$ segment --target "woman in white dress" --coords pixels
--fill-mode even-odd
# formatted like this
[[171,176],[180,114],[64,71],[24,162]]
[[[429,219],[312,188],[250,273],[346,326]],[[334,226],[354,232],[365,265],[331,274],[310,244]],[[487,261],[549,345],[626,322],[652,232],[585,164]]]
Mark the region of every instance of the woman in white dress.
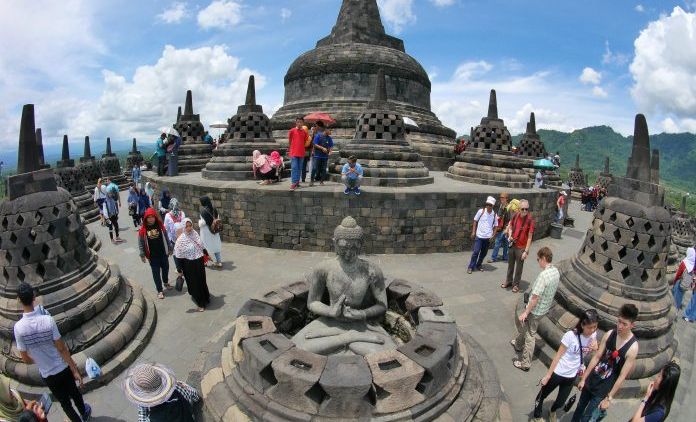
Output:
[[221,252],[221,239],[219,233],[213,233],[211,229],[214,220],[219,218],[218,212],[213,206],[209,197],[203,195],[200,199],[201,206],[199,223],[200,235],[204,247],[210,255],[214,255],[215,259],[214,266],[219,269],[222,269]]

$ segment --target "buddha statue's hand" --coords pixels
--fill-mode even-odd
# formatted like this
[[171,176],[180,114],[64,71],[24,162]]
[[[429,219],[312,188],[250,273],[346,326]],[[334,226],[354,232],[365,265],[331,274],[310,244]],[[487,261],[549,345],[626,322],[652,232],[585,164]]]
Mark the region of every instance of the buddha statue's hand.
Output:
[[335,303],[329,306],[328,311],[328,317],[336,318],[342,315],[343,314],[344,304],[346,298],[345,294],[342,294]]
[[343,317],[350,320],[363,321],[366,319],[366,315],[365,311],[351,308],[349,306],[345,306],[343,310]]
[[346,343],[360,342],[378,344],[384,344],[385,340],[376,334],[372,334],[367,332],[360,332],[352,330],[343,334],[346,340]]

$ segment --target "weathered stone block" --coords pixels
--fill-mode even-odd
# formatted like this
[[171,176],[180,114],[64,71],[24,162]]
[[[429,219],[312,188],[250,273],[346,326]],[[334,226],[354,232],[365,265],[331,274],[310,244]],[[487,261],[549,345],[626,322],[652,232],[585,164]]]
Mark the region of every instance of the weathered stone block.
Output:
[[277,384],[271,387],[267,393],[270,398],[283,405],[298,411],[316,414],[320,405],[326,398],[326,394],[318,383],[326,364],[327,357],[319,355],[296,348],[291,348],[272,362],[273,371],[277,380]]
[[239,365],[240,370],[244,377],[254,389],[260,392],[264,392],[270,387],[277,383],[271,364],[273,360],[295,345],[284,336],[280,334],[271,333],[261,336],[248,338],[242,341],[242,347],[244,354],[243,359]]
[[371,371],[376,391],[376,413],[392,413],[407,409],[423,401],[425,397],[415,389],[423,376],[424,369],[395,349],[366,355],[365,358]]
[[401,346],[397,350],[425,369],[425,372],[417,387],[417,391],[429,398],[438,392],[452,377],[452,368],[450,368],[450,356],[453,354],[452,347],[444,344],[439,344],[429,338],[417,335],[409,342]]
[[369,368],[363,356],[347,355],[333,355],[328,357],[326,365],[319,382],[320,386],[326,393],[328,397],[321,404],[319,408],[319,415],[329,417],[344,417],[348,415],[354,418],[368,417],[372,412],[373,405],[370,401],[368,394],[372,386],[372,376]]

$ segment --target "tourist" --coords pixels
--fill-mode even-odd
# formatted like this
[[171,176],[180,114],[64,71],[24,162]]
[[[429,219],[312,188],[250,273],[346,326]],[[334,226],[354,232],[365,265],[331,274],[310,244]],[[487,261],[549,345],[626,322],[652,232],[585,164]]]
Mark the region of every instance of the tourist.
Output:
[[218,211],[213,206],[209,197],[204,196],[199,199],[201,204],[199,224],[200,234],[203,245],[207,252],[215,256],[215,268],[222,269],[221,252],[221,240],[219,231],[214,226],[220,223]]
[[182,142],[181,137],[171,134],[168,136],[167,149],[166,147],[167,155],[167,176],[178,176],[178,150]]
[[261,154],[260,150],[254,150],[252,156],[252,169],[255,179],[259,178],[263,181],[260,182],[261,185],[267,185],[272,183],[272,179],[276,178],[276,173],[273,168],[270,161],[269,157],[265,154]]
[[508,202],[508,194],[504,192],[500,194],[499,201],[499,206],[497,212],[499,223],[496,229],[495,240],[491,258],[487,261],[491,263],[498,261],[498,254],[501,247],[502,247],[503,251],[501,260],[505,262],[508,260],[508,242],[505,233],[505,229],[510,220],[511,210],[510,204]]
[[537,171],[535,175],[534,188],[542,188],[544,184],[543,176],[541,170],[537,170]]
[[142,173],[140,166],[136,163],[134,163],[131,172],[131,177],[133,182],[137,189],[141,188],[140,187],[140,184]]
[[188,292],[192,297],[197,306],[197,311],[202,313],[210,302],[210,295],[206,279],[205,262],[209,257],[208,252],[204,247],[199,235],[193,228],[191,219],[185,218],[182,223],[183,227],[182,233],[178,236],[174,249],[174,255],[179,261],[183,271],[183,275],[187,285]]
[[532,285],[530,297],[524,310],[515,321],[518,332],[517,337],[510,342],[518,354],[518,358],[513,361],[513,366],[524,371],[528,371],[530,367],[535,344],[535,338],[539,322],[549,310],[553,304],[560,277],[560,272],[552,263],[553,255],[551,250],[547,247],[542,247],[537,253],[537,261],[542,270]]
[[168,282],[169,263],[168,258],[172,253],[172,245],[169,240],[167,232],[156,211],[152,208],[148,208],[144,215],[144,221],[138,232],[139,248],[140,257],[143,263],[149,263],[151,268],[153,278],[158,294],[158,299],[164,299],[163,284],[169,291],[172,287]]
[[549,422],[557,422],[557,416],[556,411],[563,407],[571,391],[576,377],[584,372],[585,364],[597,350],[598,346],[596,338],[596,333],[598,325],[598,312],[594,309],[586,310],[578,321],[574,330],[567,331],[563,336],[557,352],[552,361],[546,374],[540,381],[541,388],[536,398],[533,416],[535,422],[543,422],[542,411],[544,401],[558,386],[558,394],[550,410]]
[[305,152],[301,179],[302,183],[306,183],[306,176],[309,171],[311,176],[311,171],[310,164],[313,164],[311,159],[313,155],[313,141],[314,137],[317,132],[317,128],[318,120],[313,126],[311,130],[305,125],[302,126],[303,130],[307,133],[307,137],[305,141]]
[[358,196],[361,194],[360,186],[363,178],[363,170],[361,165],[357,161],[357,157],[351,156],[347,159],[347,163],[343,165],[341,173],[341,179],[345,187],[344,194],[348,195],[352,192]]
[[494,236],[496,228],[499,223],[499,218],[493,209],[496,199],[489,195],[483,208],[478,210],[474,217],[471,236],[474,241],[472,254],[468,268],[466,273],[471,274],[474,269],[478,271],[483,271],[482,264],[488,250],[490,239]]
[[291,185],[290,190],[295,190],[299,186],[303,165],[305,153],[305,143],[309,135],[303,127],[304,122],[302,116],[295,119],[295,127],[290,130],[288,137],[289,143],[288,152],[291,162]]
[[[172,198],[170,202],[170,211],[165,215],[164,225],[171,245],[174,244],[182,229],[181,225],[186,217],[184,211],[180,209],[179,203],[176,198]],[[174,254],[174,261],[177,273],[177,283],[183,275],[183,271],[180,262]]]
[[160,216],[163,221],[165,215],[170,209],[171,194],[165,186],[162,190],[158,204],[158,208]]
[[146,182],[145,187],[145,191],[149,199],[150,203],[150,204],[154,204],[154,196],[155,194],[153,184],[152,186],[151,182]]
[[561,163],[561,158],[559,152],[557,151],[554,156],[554,164],[558,167],[560,167]]
[[674,280],[672,282],[672,292],[677,310],[681,310],[683,306],[683,298],[684,294],[687,290],[692,289],[695,279],[695,271],[694,271],[696,260],[696,249],[692,247],[687,249],[686,257],[681,261],[677,269]]
[[105,191],[102,187],[102,180],[103,179],[99,178],[94,189],[93,198],[94,203],[95,203],[100,211],[99,214],[101,225],[103,226],[105,225],[105,221],[104,217],[102,213],[103,206],[106,195]]
[[151,200],[146,191],[146,190],[141,188],[138,197],[138,207],[137,211],[138,213],[139,223],[142,224],[143,218],[146,210],[152,206]]
[[582,391],[571,422],[587,422],[598,414],[600,419],[613,402],[613,399],[623,383],[633,369],[639,349],[638,341],[632,331],[638,315],[638,308],[632,304],[624,304],[619,311],[616,328],[607,332],[603,337],[597,352],[592,359],[578,384],[578,389]]
[[181,381],[177,381],[173,372],[169,369],[157,363],[151,364],[142,363],[129,369],[122,384],[122,388],[128,400],[138,406],[138,422],[164,421],[171,422],[194,422],[193,404],[199,401],[200,397],[196,389]]
[[529,253],[535,227],[535,221],[529,210],[529,203],[526,199],[519,200],[519,211],[511,220],[506,229],[506,235],[510,248],[509,252],[508,267],[506,280],[500,287],[506,289],[512,287],[512,292],[515,293],[519,292],[519,286],[525,261]]
[[648,386],[644,397],[633,416],[630,422],[661,422],[667,420],[679,381],[681,372],[680,366],[675,362],[670,362],[663,367],[652,382]]
[[108,195],[112,195],[117,201],[120,207],[120,197],[119,195],[120,189],[119,187],[111,178],[107,177],[105,183],[106,194]]
[[133,221],[134,227],[138,227],[139,222],[140,218],[138,212],[139,193],[136,188],[134,184],[130,186],[127,200],[128,206],[128,212],[131,217]]
[[271,152],[269,159],[271,166],[274,170],[275,174],[274,182],[281,182],[282,173],[285,167],[281,156],[279,152],[275,150]]
[[30,401],[24,400],[17,390],[10,388],[10,379],[0,372],[0,421],[19,421],[23,417],[34,417],[30,419],[39,422],[46,422],[46,418],[43,406],[32,400]]
[[92,411],[89,405],[84,403],[82,395],[77,387],[83,387],[83,380],[66,344],[63,340],[53,317],[42,311],[42,308],[35,309],[35,293],[33,287],[26,283],[22,282],[17,287],[18,297],[23,309],[23,316],[14,326],[14,335],[16,342],[16,347],[24,363],[37,365],[41,376],[55,399],[59,401],[65,415],[73,422],[81,422],[89,419]]
[[319,181],[319,185],[323,185],[326,178],[326,173],[329,155],[334,144],[330,135],[330,131],[324,128],[324,123],[318,120],[317,125],[317,133],[314,137],[313,144],[312,170],[311,177],[310,186],[313,186],[314,181]]
[[157,175],[162,176],[164,175],[166,155],[166,149],[165,144],[166,134],[162,133],[156,142],[156,147],[155,154],[157,158]]
[[561,191],[558,196],[556,204],[557,210],[557,212],[555,222],[558,223],[562,224],[563,223],[564,215],[564,208],[567,194],[566,191]]
[[[119,204],[117,200],[118,196],[111,193],[106,194],[102,209],[103,216],[105,220],[105,223],[109,231],[110,238],[113,244],[117,244],[123,242],[119,235],[119,226],[118,222]],[[103,188],[104,192],[106,193],[106,188]],[[115,239],[114,236],[114,231],[115,233]]]

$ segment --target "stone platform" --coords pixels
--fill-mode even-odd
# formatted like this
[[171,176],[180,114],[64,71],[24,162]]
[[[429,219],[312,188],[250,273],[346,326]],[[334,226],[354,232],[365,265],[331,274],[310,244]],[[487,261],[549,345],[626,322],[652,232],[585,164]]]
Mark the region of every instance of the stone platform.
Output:
[[222,238],[226,241],[264,247],[312,251],[325,251],[331,246],[332,230],[348,213],[354,215],[366,232],[365,249],[367,253],[421,253],[461,251],[471,246],[471,225],[473,217],[488,195],[498,196],[502,192],[508,192],[511,198],[528,199],[536,220],[535,239],[546,237],[555,213],[556,192],[548,189],[508,189],[492,186],[484,186],[448,179],[438,172],[431,172],[435,182],[431,185],[404,187],[366,187],[360,197],[343,195],[343,185],[335,183],[310,188],[305,186],[294,192],[289,191],[289,181],[263,187],[252,181],[221,181],[204,179],[198,172],[174,177],[158,177],[154,172],[143,172],[143,181],[153,181],[159,188],[167,187],[178,200],[187,215],[198,216],[198,197],[208,195],[220,213],[224,223]]

